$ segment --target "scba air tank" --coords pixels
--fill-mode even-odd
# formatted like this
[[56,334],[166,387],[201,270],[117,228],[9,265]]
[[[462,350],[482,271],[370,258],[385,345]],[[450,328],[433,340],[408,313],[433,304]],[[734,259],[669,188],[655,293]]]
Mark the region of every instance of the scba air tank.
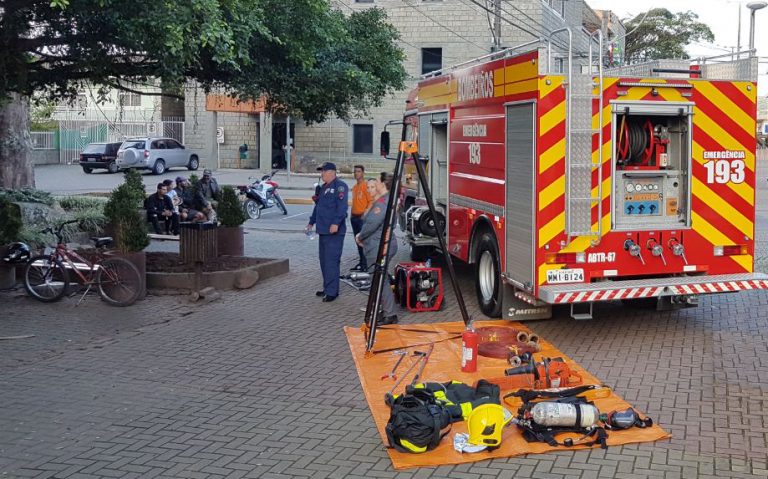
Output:
[[[598,423],[600,413],[598,409],[594,406],[587,404],[573,404],[550,402],[542,402],[536,404],[531,410],[533,421],[537,424],[544,426],[577,427],[589,427]],[[578,420],[581,424],[576,424]]]

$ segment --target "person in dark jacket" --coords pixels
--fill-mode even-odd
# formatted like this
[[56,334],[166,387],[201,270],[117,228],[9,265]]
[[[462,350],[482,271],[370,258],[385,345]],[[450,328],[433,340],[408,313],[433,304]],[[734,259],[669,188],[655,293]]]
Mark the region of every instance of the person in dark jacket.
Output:
[[310,232],[316,224],[316,230],[319,237],[319,255],[321,270],[323,278],[323,290],[317,291],[316,296],[323,298],[323,302],[330,302],[335,300],[339,293],[340,271],[340,263],[346,231],[346,222],[349,191],[347,185],[336,176],[336,165],[330,162],[326,162],[317,169],[322,171],[322,186],[308,224],[306,230]]
[[154,230],[156,234],[163,234],[163,230],[161,230],[160,225],[161,220],[165,223],[164,234],[170,234],[171,230],[178,231],[177,217],[173,215],[173,205],[172,201],[167,195],[166,187],[164,183],[158,183],[156,193],[148,197],[145,203],[148,221],[152,223]]
[[[368,265],[375,265],[378,255],[380,242],[383,233],[386,210],[389,199],[393,176],[391,173],[382,173],[383,182],[380,178],[377,184],[377,195],[371,207],[364,215],[362,228],[355,238],[356,243],[363,248]],[[385,287],[382,292],[381,302],[383,311],[383,318],[378,324],[393,324],[399,322],[396,314],[394,294],[391,288]],[[389,230],[392,235],[389,242],[388,256],[391,262],[392,257],[396,254],[398,249],[397,240],[394,236],[394,229]]]
[[198,185],[199,191],[205,199],[214,210],[217,209],[218,203],[220,199],[221,191],[216,179],[212,178],[212,171],[209,169],[205,169],[202,177]]
[[206,216],[203,212],[206,202],[202,195],[194,189],[186,178],[180,176],[176,178],[176,189],[178,197],[181,199],[180,210],[180,217],[182,221],[205,221]]

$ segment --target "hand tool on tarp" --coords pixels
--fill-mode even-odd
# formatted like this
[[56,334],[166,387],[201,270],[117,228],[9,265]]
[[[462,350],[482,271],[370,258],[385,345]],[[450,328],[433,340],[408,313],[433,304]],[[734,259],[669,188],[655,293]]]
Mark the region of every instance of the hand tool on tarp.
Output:
[[411,364],[402,376],[396,382],[388,392],[384,396],[385,405],[391,405],[394,398],[394,392],[397,388],[412,371],[419,365],[421,365],[411,384],[415,384],[416,381],[420,376],[434,348],[432,344],[427,352],[418,351],[414,351],[413,355],[418,357]]
[[[418,173],[420,186],[424,194],[429,209],[434,218],[438,218],[425,169],[422,163],[423,159],[419,157],[417,143],[406,140],[407,129],[402,121],[398,122],[389,122],[388,125],[403,124],[401,140],[393,174],[394,174],[383,225],[383,229],[379,246],[365,314],[366,352],[372,354],[376,332],[382,293],[385,287],[389,287],[388,283],[389,247],[394,235],[394,225],[396,218],[396,203],[399,197],[402,175],[406,158],[410,155],[414,162]],[[438,241],[461,313],[465,326],[471,322],[457,281],[453,264],[442,234],[437,234]]]
[[388,379],[386,378],[398,379],[395,373],[400,365],[407,354],[406,350],[395,350],[392,354],[399,356],[399,357],[395,364],[390,372],[381,376],[381,380]]

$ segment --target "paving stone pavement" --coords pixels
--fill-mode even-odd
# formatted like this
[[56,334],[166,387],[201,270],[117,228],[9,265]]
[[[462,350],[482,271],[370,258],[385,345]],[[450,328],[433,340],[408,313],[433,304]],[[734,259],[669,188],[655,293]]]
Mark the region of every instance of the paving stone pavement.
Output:
[[[575,322],[559,309],[554,319],[529,325],[674,434],[669,441],[585,451],[570,451],[444,467],[393,471],[364,399],[342,327],[360,324],[365,297],[344,285],[338,302],[321,304],[313,294],[319,283],[315,244],[300,233],[253,232],[247,238],[248,255],[291,257],[291,273],[263,281],[251,290],[226,294],[219,302],[193,307],[182,296],[154,296],[128,309],[108,307],[93,295],[77,308],[71,298],[54,305],[35,303],[20,290],[0,293],[0,336],[35,334],[34,338],[0,342],[0,473],[2,477],[79,478],[89,477],[270,478],[514,478],[767,477],[768,473],[768,382],[761,376],[768,365],[768,292],[755,292],[703,297],[698,308],[662,313],[636,307],[611,304],[597,307],[594,321]],[[761,171],[758,263],[768,270],[768,206],[765,173]],[[447,307],[443,312],[403,315],[404,323],[461,319],[447,284]],[[471,315],[479,317],[468,266],[457,266]],[[352,241],[347,238],[344,266],[354,265]],[[174,248],[169,243],[153,249]]]

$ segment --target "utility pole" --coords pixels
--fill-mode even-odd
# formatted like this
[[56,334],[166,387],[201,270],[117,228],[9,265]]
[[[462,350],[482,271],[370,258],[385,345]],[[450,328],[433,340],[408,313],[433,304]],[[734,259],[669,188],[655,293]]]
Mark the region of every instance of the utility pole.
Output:
[[740,60],[741,42],[741,19],[742,13],[741,6],[741,2],[738,2],[738,17],[737,40],[737,45],[736,50],[737,54],[736,58]]
[[502,0],[494,0],[494,42],[493,51],[497,51],[501,50],[501,4]]

